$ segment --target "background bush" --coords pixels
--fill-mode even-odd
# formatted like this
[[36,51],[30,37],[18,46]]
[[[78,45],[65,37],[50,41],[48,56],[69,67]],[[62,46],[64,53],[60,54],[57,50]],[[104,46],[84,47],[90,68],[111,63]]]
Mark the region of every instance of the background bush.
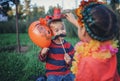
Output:
[[21,80],[21,76],[22,78],[25,74],[24,69],[22,68],[24,68],[26,63],[27,63],[28,58],[27,58],[24,56],[19,54],[11,53],[4,53],[6,52],[0,54],[0,59],[1,59],[0,63],[1,67],[0,65],[0,72],[1,70],[0,75],[0,80],[3,81],[20,81]]

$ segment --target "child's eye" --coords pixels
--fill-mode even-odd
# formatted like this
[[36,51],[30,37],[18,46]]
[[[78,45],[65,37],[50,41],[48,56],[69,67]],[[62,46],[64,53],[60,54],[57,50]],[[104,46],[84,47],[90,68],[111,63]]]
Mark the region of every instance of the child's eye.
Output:
[[65,29],[63,25],[61,29],[62,30],[64,30]]
[[58,29],[56,29],[55,32],[58,32]]
[[63,30],[64,30],[64,28],[60,29]]

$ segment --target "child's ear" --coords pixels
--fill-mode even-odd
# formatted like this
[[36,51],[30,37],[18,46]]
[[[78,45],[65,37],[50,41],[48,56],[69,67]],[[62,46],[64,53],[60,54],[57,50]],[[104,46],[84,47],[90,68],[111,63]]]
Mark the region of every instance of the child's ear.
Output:
[[53,32],[50,26],[49,28],[51,32],[51,35],[54,36]]
[[50,28],[51,32],[51,35],[54,36],[53,32]]

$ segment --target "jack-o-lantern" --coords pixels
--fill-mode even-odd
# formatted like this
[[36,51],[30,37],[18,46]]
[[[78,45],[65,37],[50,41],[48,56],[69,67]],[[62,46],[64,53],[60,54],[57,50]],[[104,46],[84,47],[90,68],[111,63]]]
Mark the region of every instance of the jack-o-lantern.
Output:
[[49,28],[49,26],[48,28],[45,24],[41,24],[40,21],[36,21],[32,23],[31,23],[30,27],[29,25],[28,33],[30,37],[31,40],[38,46],[42,48],[45,47],[49,47],[49,46],[51,42],[52,34]]

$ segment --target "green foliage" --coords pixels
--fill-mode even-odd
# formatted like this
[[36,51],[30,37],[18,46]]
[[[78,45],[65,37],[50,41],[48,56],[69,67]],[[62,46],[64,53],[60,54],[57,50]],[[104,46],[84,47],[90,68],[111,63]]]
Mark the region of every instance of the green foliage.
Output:
[[[8,22],[1,22],[0,25],[0,33],[16,33],[16,23],[15,25],[16,21],[15,19],[11,19],[13,20],[9,20]],[[19,28],[19,32],[21,33],[26,32],[26,23],[24,21],[20,21],[18,22]],[[22,23],[22,24],[21,25],[21,23]]]
[[77,37],[77,28],[72,24],[66,20],[64,20],[65,26],[66,26],[67,36],[70,37]]
[[6,47],[14,46],[16,41],[16,35],[14,34],[0,34],[0,38],[4,38],[2,39],[0,39],[0,50],[3,46],[3,48],[7,48],[7,50],[3,51],[5,50],[0,51],[0,60],[1,58],[0,66],[1,64],[0,71],[1,71],[0,76],[0,80],[5,81],[35,81],[35,80],[39,75],[43,75],[45,74],[44,63],[43,63],[38,60],[38,56],[40,49],[40,48],[33,44],[31,40],[29,38],[28,34],[20,34],[21,47],[23,46],[27,46],[30,48],[26,51],[28,52],[19,53],[21,54],[16,53],[16,51],[8,51],[10,50]]
[[11,21],[7,22],[4,22],[0,23],[0,33],[6,33],[6,32],[10,33],[14,33],[15,31],[15,26],[14,22],[16,21]]
[[52,6],[50,6],[48,11],[47,14],[48,15],[53,15],[54,9],[54,7]]
[[[16,33],[16,23],[15,25],[16,21],[15,19],[11,20],[7,21],[9,22],[4,22],[0,23],[0,33]],[[35,20],[30,20],[29,22],[21,20],[19,20],[18,23],[19,33],[24,33],[28,32],[28,29],[29,25]]]
[[16,41],[16,37],[15,36],[17,35],[13,34],[0,34],[0,39],[1,37],[0,42],[0,47],[3,47],[11,45],[15,45]]
[[39,75],[43,75],[45,74],[45,70],[44,67],[45,69],[44,65],[45,67],[44,63],[43,63],[39,61],[37,55],[38,57],[38,52],[37,54],[33,52],[35,52],[35,51],[34,49],[31,53],[31,51],[25,54],[24,53],[18,54],[14,52],[14,53],[3,52],[5,53],[2,52],[0,55],[0,60],[1,58],[0,65],[1,63],[0,72],[1,70],[0,75],[0,79],[3,81],[35,81],[35,80]]
[[15,4],[19,4],[20,2],[20,0],[10,0]]
[[0,65],[0,72],[1,70],[0,75],[0,80],[5,81],[20,81],[21,77],[23,77],[24,73],[25,75],[23,68],[24,68],[26,63],[27,63],[27,58],[24,56],[19,54],[11,53],[4,53],[6,52],[0,54],[0,59],[1,59],[0,63],[1,67]]
[[79,38],[78,38],[74,36],[75,37],[65,37],[65,40],[69,42],[74,46],[75,46],[75,45],[79,40],[80,42]]
[[25,73],[25,76],[23,76],[23,80],[21,81],[27,81],[31,80],[35,81],[36,78],[40,75],[45,75],[45,67],[44,63],[40,62],[38,58],[38,56],[39,52],[35,52],[35,50],[31,49],[34,51],[30,51],[28,54],[27,52],[25,56],[29,58],[29,60],[24,69]]
[[[18,19],[18,23],[19,33],[24,33],[28,32],[28,29],[31,23],[35,21],[39,20],[39,18],[44,16],[45,15],[44,12],[38,12],[38,13],[35,12],[30,15],[23,17],[22,19]],[[16,33],[16,21],[15,17],[9,20],[7,21],[9,22],[0,22],[0,33]],[[36,13],[36,15],[34,14]]]

